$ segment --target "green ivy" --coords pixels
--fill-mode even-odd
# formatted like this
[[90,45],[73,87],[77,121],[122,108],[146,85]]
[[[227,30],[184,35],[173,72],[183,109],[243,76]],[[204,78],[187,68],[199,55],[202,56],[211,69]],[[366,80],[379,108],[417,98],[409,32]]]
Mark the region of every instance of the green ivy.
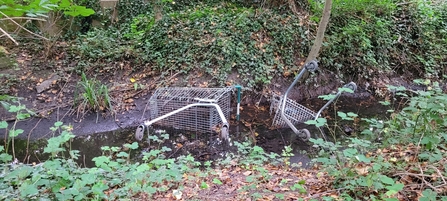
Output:
[[[300,26],[298,18],[290,15],[282,15],[271,10],[259,10],[237,7],[230,5],[223,4],[215,7],[199,6],[189,10],[171,13],[166,17],[154,24],[152,20],[147,20],[146,26],[141,25],[141,20],[137,21],[144,32],[142,44],[145,54],[145,60],[151,63],[156,70],[163,72],[180,72],[187,73],[193,70],[205,72],[221,85],[225,82],[228,75],[232,72],[237,72],[247,84],[248,87],[254,87],[260,84],[269,84],[274,74],[278,72],[282,73],[296,67],[295,57],[308,49],[302,47],[304,35],[304,28]],[[140,33],[141,30],[133,30],[134,33]],[[136,27],[135,20],[131,27]]]

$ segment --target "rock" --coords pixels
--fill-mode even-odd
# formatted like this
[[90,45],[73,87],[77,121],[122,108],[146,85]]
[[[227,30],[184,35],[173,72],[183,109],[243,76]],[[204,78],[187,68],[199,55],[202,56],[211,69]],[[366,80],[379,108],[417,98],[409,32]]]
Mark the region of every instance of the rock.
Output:
[[50,88],[53,83],[53,82],[57,81],[60,77],[58,75],[54,74],[53,74],[50,79],[48,79],[44,81],[38,85],[36,87],[37,93],[40,93]]

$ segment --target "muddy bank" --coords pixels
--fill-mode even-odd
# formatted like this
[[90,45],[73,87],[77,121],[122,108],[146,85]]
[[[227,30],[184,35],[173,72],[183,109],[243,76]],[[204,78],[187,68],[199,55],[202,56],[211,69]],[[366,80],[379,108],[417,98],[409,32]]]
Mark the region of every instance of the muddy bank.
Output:
[[[55,122],[60,121],[64,123],[64,125],[71,125],[73,128],[73,134],[77,136],[81,136],[118,131],[125,129],[136,128],[145,119],[149,118],[149,111],[146,110],[146,104],[147,100],[143,98],[139,99],[135,99],[135,109],[113,115],[108,114],[104,116],[100,113],[94,113],[90,112],[86,114],[81,118],[75,115],[68,115],[72,112],[71,108],[66,107],[60,108],[55,108],[47,117],[32,117],[28,119],[16,122],[15,129],[23,129],[24,131],[22,135],[18,136],[20,138],[26,138],[33,140],[52,137],[53,133],[48,129],[53,126]],[[7,121],[11,127],[14,123],[14,121]],[[0,129],[0,133],[5,133],[6,129]]]
[[[140,125],[144,120],[149,119],[149,112],[147,104],[150,95],[142,97],[135,97],[133,109],[118,113],[114,115],[90,112],[81,117],[72,114],[73,112],[70,107],[56,107],[51,113],[44,117],[36,116],[16,123],[15,128],[24,130],[23,134],[18,138],[25,138],[33,140],[52,137],[52,133],[49,129],[56,121],[60,121],[67,125],[73,126],[73,133],[77,136],[91,135],[98,133],[110,132],[125,129],[133,129]],[[269,113],[270,97],[259,93],[252,93],[245,90],[242,94],[241,107],[242,105],[241,118],[242,121],[250,121],[254,125],[259,125],[270,126],[274,115]],[[363,112],[371,115],[380,111],[384,111],[378,103],[379,99],[374,96],[368,91],[359,87],[358,91],[353,94],[344,93],[337,102],[338,109],[346,111],[359,112]],[[318,111],[326,102],[318,98],[303,99],[301,95],[297,97],[295,91],[290,97],[306,107],[314,111]],[[233,94],[231,106],[232,106],[232,117],[231,121],[235,123],[236,103],[236,99],[235,94]],[[6,129],[1,129],[0,133],[6,133]],[[15,121],[8,121],[11,127]],[[230,122],[230,127],[234,126]],[[301,89],[296,90],[301,92]]]

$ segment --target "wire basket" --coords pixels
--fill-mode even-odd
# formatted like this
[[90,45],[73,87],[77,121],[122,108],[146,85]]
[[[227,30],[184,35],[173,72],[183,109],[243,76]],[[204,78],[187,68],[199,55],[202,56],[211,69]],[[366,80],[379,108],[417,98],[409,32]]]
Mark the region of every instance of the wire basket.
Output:
[[[316,115],[316,113],[302,105],[292,100],[287,98],[286,103],[284,110],[284,114],[291,122],[291,123],[295,125],[306,122],[306,121],[315,119]],[[271,113],[275,112],[275,114],[272,125],[273,128],[282,128],[289,127],[289,126],[284,120],[281,115],[281,104],[283,100],[283,96],[273,95],[271,102],[270,110],[270,114]]]
[[[200,133],[208,133],[213,131],[218,132],[223,123],[222,119],[219,113],[218,108],[198,105],[193,107],[188,107],[188,105],[196,104],[202,102],[214,103],[218,105],[226,119],[230,119],[231,101],[231,97],[232,87],[220,88],[196,88],[174,87],[158,88],[149,100],[150,119],[153,119],[179,110],[179,112],[157,121],[154,124],[182,130],[192,131]],[[181,108],[186,108],[188,109],[181,110]]]

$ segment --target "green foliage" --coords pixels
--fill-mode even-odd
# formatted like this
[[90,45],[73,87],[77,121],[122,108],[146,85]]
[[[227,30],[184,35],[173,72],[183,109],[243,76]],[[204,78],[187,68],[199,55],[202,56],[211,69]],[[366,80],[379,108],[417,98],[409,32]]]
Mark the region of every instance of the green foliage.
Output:
[[404,185],[396,182],[393,178],[391,178],[385,175],[393,171],[393,164],[385,159],[381,156],[369,156],[365,155],[371,148],[371,142],[350,137],[346,148],[339,142],[336,143],[325,141],[321,139],[310,139],[315,145],[321,148],[318,158],[314,159],[314,162],[319,163],[329,174],[335,178],[334,182],[335,188],[342,188],[344,192],[341,196],[344,199],[357,199],[364,198],[365,195],[370,195],[374,192],[379,193],[380,200],[394,197],[399,191],[403,189]]
[[84,113],[90,110],[98,112],[99,111],[103,111],[108,110],[113,113],[112,101],[109,95],[109,90],[107,86],[94,79],[87,79],[86,75],[82,72],[81,80],[78,84],[78,91],[75,95],[75,100],[74,104],[78,109],[78,113]]
[[[5,150],[7,153],[11,147],[11,150],[14,158],[15,158],[14,139],[25,131],[22,129],[17,129],[16,126],[17,122],[29,118],[36,114],[30,110],[26,108],[26,106],[21,104],[20,101],[22,98],[5,95],[0,95],[0,104],[7,112],[15,114],[15,119],[11,126],[6,120],[0,121],[0,129],[5,129],[5,142],[6,148],[2,146],[1,150]],[[6,162],[13,158],[6,154],[0,154],[0,161]]]
[[[61,11],[65,14],[73,17],[80,16],[88,16],[94,14],[94,10],[81,6],[75,5],[69,0],[52,0],[44,1],[40,0],[24,1],[27,3],[19,3],[14,0],[0,0],[0,11],[8,16],[15,17],[23,16],[34,17],[47,17],[47,13],[51,11]],[[1,19],[6,16],[0,16]]]
[[120,0],[118,3],[117,8],[119,12],[118,15],[119,19],[121,23],[129,23],[133,21],[133,17],[134,18],[141,15],[149,16],[153,16],[153,5],[151,5],[152,1],[151,2],[143,0]]
[[[105,65],[109,65],[108,63],[113,61],[117,61],[134,58],[137,58],[137,54],[133,51],[133,46],[126,42],[122,40],[120,34],[119,30],[111,28],[107,30],[99,29],[94,29],[88,32],[84,35],[80,35],[80,37],[76,41],[76,45],[73,47],[72,52],[73,54],[78,56],[82,61],[78,63],[78,70],[90,70],[90,68],[94,68],[97,71],[102,70],[107,71],[111,71],[118,66],[103,66]],[[84,66],[89,66],[89,69],[85,69]],[[95,68],[97,64],[101,68]]]
[[[337,188],[343,189],[344,193],[340,196],[344,199],[361,199],[366,195],[370,195],[369,200],[397,200],[397,195],[405,191],[406,186],[398,181],[403,181],[399,175],[411,175],[412,170],[422,174],[437,174],[441,178],[435,178],[425,181],[431,186],[441,186],[446,175],[444,165],[447,137],[445,130],[447,123],[444,117],[447,113],[445,109],[447,102],[447,95],[443,92],[438,83],[426,80],[415,80],[416,84],[423,85],[427,90],[414,91],[399,87],[388,86],[390,90],[397,96],[401,96],[408,99],[406,106],[399,111],[390,110],[393,114],[389,120],[367,119],[363,118],[370,126],[361,133],[366,139],[348,138],[346,142],[332,142],[321,139],[310,139],[320,150],[314,162],[320,165],[335,179],[333,185]],[[434,200],[445,199],[430,188],[426,189],[421,188],[422,195],[421,200]],[[357,116],[352,113],[337,112],[339,117],[345,120],[351,120]],[[407,94],[415,94],[411,97]],[[409,181],[407,177],[404,181]]]
[[[331,134],[334,140],[338,139],[337,138],[336,136],[343,132],[341,126],[340,126],[342,122],[350,121],[354,121],[358,116],[358,115],[352,112],[345,113],[345,112],[340,111],[336,111],[337,116],[330,122],[324,117],[319,117],[316,119],[312,119],[305,122],[304,123],[308,125],[313,125],[317,127],[324,127],[328,128],[329,134]],[[338,89],[338,93],[336,94],[332,94],[322,95],[318,97],[324,100],[334,102],[333,106],[335,110],[337,108],[336,104],[338,99],[342,92],[343,93],[354,93],[353,89],[342,87]]]
[[[447,37],[446,15],[447,3],[443,1],[430,2],[426,1],[414,1],[402,3],[389,0],[362,0],[358,1],[344,0],[334,0],[329,28],[326,35],[327,39],[320,55],[322,63],[328,68],[341,74],[351,76],[355,78],[363,78],[370,79],[380,73],[393,71],[402,72],[411,72],[420,76],[439,78],[445,72],[441,68],[447,61],[445,46],[447,45],[446,37]],[[317,19],[321,16],[323,2],[312,1],[311,6],[314,13],[312,18]]]
[[[252,146],[250,142],[247,141],[242,143],[235,141],[233,146],[237,147],[237,154],[231,156],[233,157],[237,160],[239,165],[244,168],[257,170],[257,169],[262,167],[266,162],[270,162],[272,164],[277,164],[282,161],[278,159],[279,155],[275,153],[266,153],[261,147],[257,146]],[[285,157],[284,161],[288,161],[288,158],[291,156],[289,152],[292,150],[286,150],[284,157]]]
[[[387,142],[391,144],[400,143],[411,143],[423,145],[424,151],[431,151],[435,149],[446,142],[447,138],[445,131],[445,126],[447,126],[447,122],[444,117],[447,113],[446,107],[447,103],[447,95],[442,90],[437,82],[432,82],[428,80],[416,80],[416,84],[425,84],[428,90],[426,91],[413,91],[417,96],[411,97],[407,105],[388,122],[385,122],[387,129],[384,135],[388,140]],[[397,139],[396,136],[400,136]]]
[[[169,16],[155,23],[152,18],[141,16],[133,20],[131,32],[127,36],[133,35],[133,38],[142,38],[141,46],[144,50],[144,59],[152,63],[155,70],[166,73],[177,72],[188,73],[193,70],[207,73],[222,86],[229,74],[234,71],[239,74],[248,87],[254,87],[258,84],[269,84],[274,73],[287,71],[295,66],[294,58],[306,49],[295,47],[303,41],[304,30],[299,24],[299,19],[293,16],[280,14],[269,10],[258,10],[236,7],[222,3],[221,5],[213,7],[197,6],[192,9],[169,13]],[[282,26],[277,26],[279,21]]]

